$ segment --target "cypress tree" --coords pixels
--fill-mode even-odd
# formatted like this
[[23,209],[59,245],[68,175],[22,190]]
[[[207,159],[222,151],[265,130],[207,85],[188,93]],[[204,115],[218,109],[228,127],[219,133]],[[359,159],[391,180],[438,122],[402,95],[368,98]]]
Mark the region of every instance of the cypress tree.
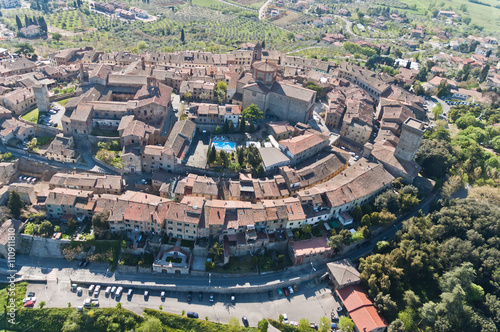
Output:
[[22,23],[18,15],[16,15],[16,23],[19,31],[23,26],[22,25]]

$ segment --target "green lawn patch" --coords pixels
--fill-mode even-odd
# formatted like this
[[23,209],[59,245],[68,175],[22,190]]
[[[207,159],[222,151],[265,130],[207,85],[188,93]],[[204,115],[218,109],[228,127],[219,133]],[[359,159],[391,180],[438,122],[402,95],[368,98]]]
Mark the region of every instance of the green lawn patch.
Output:
[[38,108],[35,108],[35,109],[29,112],[22,116],[20,117],[23,119],[27,121],[33,122],[34,123],[38,123],[39,116],[39,112]]
[[123,167],[123,163],[121,157],[121,151],[112,151],[104,149],[100,149],[97,153],[96,156],[97,159],[103,162],[120,169]]
[[165,260],[168,262],[176,263],[178,264],[182,262],[182,258],[177,258],[169,256],[170,257],[166,257]]
[[230,257],[229,263],[223,266],[216,266],[212,272],[219,273],[248,273],[257,272],[256,265],[253,260],[251,256],[245,256],[243,257]]
[[158,311],[146,308],[144,311],[145,316],[147,321],[148,317],[154,317],[160,320],[164,326],[166,326],[177,331],[192,331],[215,332],[241,331],[245,331],[258,332],[257,328],[249,328],[239,327],[236,329],[223,324],[206,321],[205,322],[201,316],[200,319],[193,319],[182,316],[177,315]]
[[114,137],[119,137],[119,134],[117,130],[113,130],[101,129],[94,128],[91,133],[91,135],[95,136]]
[[223,5],[222,3],[216,0],[193,0],[192,3],[193,5],[211,8],[216,7],[222,7]]
[[51,143],[54,138],[55,137],[47,136],[40,136],[38,137],[37,138],[37,142],[38,146],[42,146]]
[[[15,286],[14,291],[15,289],[15,296],[14,293],[10,294],[10,295],[14,295],[15,302],[17,308],[23,307],[23,304],[22,299],[25,297],[26,293],[27,284],[26,282],[22,282],[20,283],[16,283]],[[9,284],[3,283],[1,284],[0,285],[0,308],[4,308],[9,303]],[[3,315],[3,310],[1,312]]]
[[[195,242],[190,240],[182,239],[181,240],[181,247],[185,247],[194,248],[194,246]],[[175,244],[177,239],[178,238],[173,237],[169,239],[169,237],[165,236],[162,241],[163,244]]]
[[64,107],[66,106],[66,104],[73,98],[65,98],[67,99],[63,99],[59,101],[57,101],[57,103]]

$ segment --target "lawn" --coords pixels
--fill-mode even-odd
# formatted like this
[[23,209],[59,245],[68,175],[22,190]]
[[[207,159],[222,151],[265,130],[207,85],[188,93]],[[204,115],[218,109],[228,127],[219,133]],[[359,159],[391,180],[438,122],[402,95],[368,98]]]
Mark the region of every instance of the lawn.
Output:
[[96,158],[101,161],[117,168],[122,168],[123,166],[122,160],[121,157],[121,151],[112,151],[105,149],[100,149],[96,154]]
[[94,128],[91,133],[91,135],[95,136],[114,137],[119,137],[119,133],[117,130],[113,130],[101,129]]
[[265,1],[255,0],[227,0],[227,2],[229,2],[244,6],[245,7],[253,8],[258,9],[264,5]]
[[[181,239],[181,247],[185,247],[194,248],[194,241],[183,239]],[[177,239],[173,237],[169,240],[169,237],[165,236],[162,241],[163,244],[175,244]]]
[[246,273],[257,272],[256,267],[251,256],[245,256],[243,257],[230,257],[229,263],[223,266],[216,266],[213,271],[215,273]]
[[55,137],[47,136],[40,136],[38,137],[37,138],[37,144],[38,146],[42,146],[50,144],[54,138]]
[[[498,1],[492,0],[481,0],[481,2],[489,4],[491,6],[487,6],[470,2],[466,0],[455,0],[452,2],[446,2],[445,7],[436,7],[440,10],[447,10],[448,6],[451,6],[453,11],[460,15],[464,15],[459,9],[461,5],[467,5],[467,15],[471,17],[471,23],[481,26],[490,31],[497,31],[500,23],[500,8],[493,7],[498,5]],[[416,10],[405,10],[405,12],[414,14],[423,15],[425,10],[428,10],[430,4],[436,4],[436,1],[426,0],[401,0],[401,2],[411,5],[416,5]]]
[[194,5],[211,8],[216,7],[221,7],[226,5],[216,0],[193,0],[192,3]]
[[71,98],[65,98],[67,99],[63,99],[59,101],[57,101],[57,103],[64,107],[65,107],[67,103],[68,103],[70,99],[73,99]]
[[33,122],[34,123],[38,123],[39,113],[39,112],[38,108],[35,108],[35,109],[29,112],[22,116],[20,117],[23,119],[27,121]]
[[[21,308],[23,304],[21,300],[25,297],[27,284],[26,282],[21,282],[23,283],[16,283],[15,286],[15,294],[16,306]],[[8,284],[2,283],[4,284],[0,284],[0,308],[4,308],[8,303],[9,296],[8,295],[8,289],[9,284]]]

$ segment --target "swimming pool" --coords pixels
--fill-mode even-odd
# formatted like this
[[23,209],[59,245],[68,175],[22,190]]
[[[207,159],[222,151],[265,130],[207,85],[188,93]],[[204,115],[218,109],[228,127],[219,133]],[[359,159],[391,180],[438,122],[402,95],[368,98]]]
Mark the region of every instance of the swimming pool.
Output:
[[231,152],[236,150],[236,143],[234,142],[229,142],[213,141],[213,145],[215,146],[216,150],[222,150]]

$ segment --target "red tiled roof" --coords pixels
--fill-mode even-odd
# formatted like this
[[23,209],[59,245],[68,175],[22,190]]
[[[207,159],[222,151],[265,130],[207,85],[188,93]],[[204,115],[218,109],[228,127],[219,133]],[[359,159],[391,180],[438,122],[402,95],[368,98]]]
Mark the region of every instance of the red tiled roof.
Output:
[[372,302],[362,287],[358,285],[351,285],[336,291],[353,321],[359,331],[366,331],[368,332],[381,327],[386,327],[387,325],[384,318],[379,315]]

